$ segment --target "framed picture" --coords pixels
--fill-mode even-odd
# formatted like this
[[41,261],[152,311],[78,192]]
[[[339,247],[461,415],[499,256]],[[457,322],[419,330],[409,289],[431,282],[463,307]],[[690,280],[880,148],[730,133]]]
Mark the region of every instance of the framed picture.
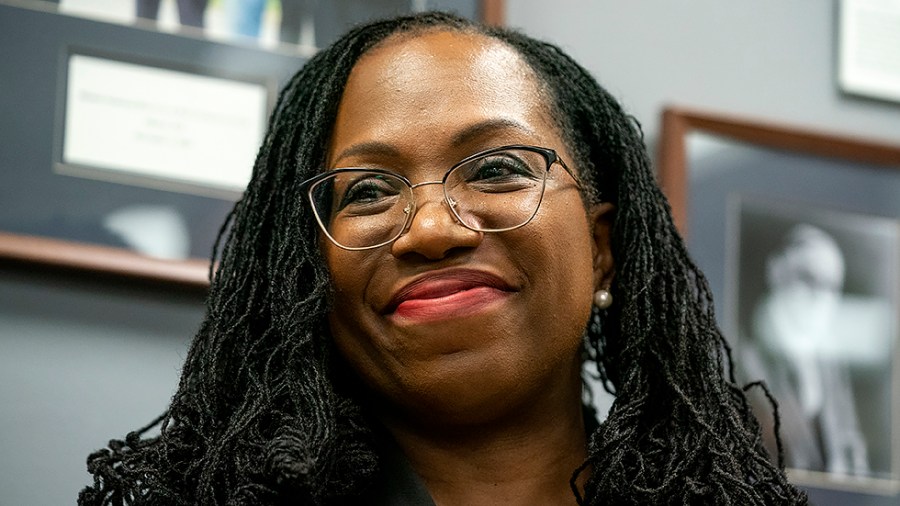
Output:
[[[837,500],[835,494],[867,494],[874,497],[866,504],[893,504],[900,489],[900,226],[900,147],[725,115],[673,108],[665,111],[660,156],[660,180],[670,200],[677,223],[696,262],[705,273],[717,300],[719,323],[733,347],[738,375],[746,382],[762,378],[780,403],[781,434],[790,477],[822,502]],[[774,452],[774,420],[762,395],[754,394],[759,416]]]
[[249,181],[256,153],[263,138],[268,113],[274,100],[276,84],[264,79],[244,79],[211,74],[197,68],[173,68],[148,62],[132,61],[117,56],[70,48],[60,73],[65,105],[60,106],[64,119],[58,123],[56,171],[60,173],[182,192],[205,194],[232,200],[237,199]]
[[[104,0],[0,0],[0,89],[0,130],[5,149],[0,151],[0,260],[151,280],[205,287],[212,248],[221,226],[247,181],[276,93],[318,47],[327,44],[350,24],[398,13],[440,8],[499,25],[503,19],[503,0],[409,0],[273,1],[139,0],[115,2]],[[260,32],[251,38],[235,31],[240,23]],[[287,41],[279,30],[293,33]]]
[[839,0],[837,12],[838,20],[837,76],[840,89],[847,93],[885,100],[900,102],[900,68],[897,49],[900,45],[900,3],[896,0]]
[[[318,48],[327,46],[353,25],[373,19],[428,10],[452,11],[462,16],[502,25],[504,0],[219,0],[130,0],[114,2],[103,0],[55,0],[60,13],[99,19],[193,37],[201,37],[237,44],[256,46],[275,51],[287,51],[309,56]],[[39,4],[46,0],[30,0]]]
[[[826,486],[832,483],[891,491],[895,486],[898,442],[892,428],[896,419],[896,356],[898,289],[900,283],[900,220],[842,212],[745,195],[733,195],[729,208],[728,236],[733,238],[726,262],[736,267],[729,271],[728,288],[735,291],[728,299],[734,302],[727,325],[734,339],[739,372],[746,381],[762,377],[779,403],[780,428],[786,463],[797,481]],[[757,395],[760,416],[769,430],[775,423],[766,416],[767,401]]]
[[302,57],[56,13],[49,2],[0,2],[0,45],[7,49],[0,54],[0,72],[3,92],[0,96],[0,127],[6,149],[0,151],[0,259],[16,262],[42,262],[45,266],[205,287],[213,246],[220,229],[249,176],[277,90],[306,60]]

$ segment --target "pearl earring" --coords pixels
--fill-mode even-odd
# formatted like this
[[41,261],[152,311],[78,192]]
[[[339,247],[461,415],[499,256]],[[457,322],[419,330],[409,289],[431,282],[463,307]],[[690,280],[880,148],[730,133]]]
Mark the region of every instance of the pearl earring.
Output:
[[608,290],[604,289],[600,289],[595,292],[593,297],[594,305],[601,309],[605,309],[609,308],[612,304],[613,300],[612,294]]

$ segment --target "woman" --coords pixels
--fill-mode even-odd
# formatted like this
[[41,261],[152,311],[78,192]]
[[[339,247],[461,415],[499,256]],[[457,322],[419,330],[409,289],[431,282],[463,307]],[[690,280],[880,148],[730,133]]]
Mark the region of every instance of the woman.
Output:
[[[727,347],[716,327],[706,282],[687,257],[650,168],[639,131],[616,103],[584,70],[554,47],[514,32],[485,27],[441,13],[378,22],[354,30],[310,61],[283,90],[245,196],[235,209],[231,229],[211,289],[208,315],[189,352],[180,384],[157,437],[142,439],[139,431],[88,458],[96,482],[79,496],[82,504],[550,504],[787,504],[806,502],[766,453],[741,388],[733,384]],[[598,426],[593,410],[582,402],[581,366],[585,360],[595,364],[600,380],[617,395],[606,421]]]

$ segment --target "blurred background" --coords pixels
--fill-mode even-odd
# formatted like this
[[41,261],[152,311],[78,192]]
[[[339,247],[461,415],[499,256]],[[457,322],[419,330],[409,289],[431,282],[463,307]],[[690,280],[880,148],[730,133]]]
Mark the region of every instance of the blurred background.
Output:
[[[664,108],[674,106],[835,135],[886,148],[888,170],[879,166],[863,187],[852,184],[871,168],[840,164],[827,192],[812,197],[795,189],[814,208],[835,208],[878,217],[881,271],[888,280],[878,293],[862,293],[887,308],[881,344],[877,378],[866,372],[865,384],[877,383],[882,422],[868,444],[882,445],[877,473],[800,465],[800,477],[817,504],[900,505],[900,458],[897,379],[898,234],[900,213],[900,98],[848,88],[839,81],[839,45],[848,36],[840,17],[851,0],[724,2],[709,0],[626,2],[611,0],[293,0],[0,0],[0,393],[0,505],[70,505],[89,478],[84,466],[87,454],[151,421],[163,411],[176,386],[187,346],[202,319],[207,260],[221,224],[247,178],[268,112],[281,85],[317,50],[356,22],[397,13],[442,9],[512,27],[557,44],[588,69],[635,116],[660,167]],[[692,250],[710,276],[730,339],[738,341],[741,329],[729,318],[739,304],[736,275],[726,268],[738,258],[725,217],[717,236],[689,235]],[[900,66],[900,1],[872,2],[889,25],[883,59]],[[700,232],[704,216],[729,214],[725,197],[715,208],[692,207],[689,230]],[[694,150],[686,139],[687,164],[709,165],[709,141]],[[775,173],[738,183],[765,195]],[[793,178],[792,188],[803,188],[818,177],[815,171]],[[723,188],[693,182],[705,191],[728,193]],[[204,163],[225,149],[228,154],[209,166]],[[182,167],[172,160],[200,159]],[[790,154],[778,164],[797,165]],[[248,142],[220,142],[229,135]],[[867,396],[857,384],[853,395]]]

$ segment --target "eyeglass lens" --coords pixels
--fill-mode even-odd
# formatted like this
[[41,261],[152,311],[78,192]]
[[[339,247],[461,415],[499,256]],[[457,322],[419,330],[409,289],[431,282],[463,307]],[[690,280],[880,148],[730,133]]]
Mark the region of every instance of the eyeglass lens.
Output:
[[[509,149],[484,155],[455,166],[444,178],[444,191],[452,211],[465,226],[473,230],[489,232],[516,228],[528,222],[536,212],[542,197],[549,162],[542,153],[524,149]],[[390,242],[402,233],[415,207],[413,191],[407,182],[395,175],[361,169],[338,172],[318,182],[310,188],[310,195],[317,218],[330,237],[341,246],[349,248],[366,248]]]

